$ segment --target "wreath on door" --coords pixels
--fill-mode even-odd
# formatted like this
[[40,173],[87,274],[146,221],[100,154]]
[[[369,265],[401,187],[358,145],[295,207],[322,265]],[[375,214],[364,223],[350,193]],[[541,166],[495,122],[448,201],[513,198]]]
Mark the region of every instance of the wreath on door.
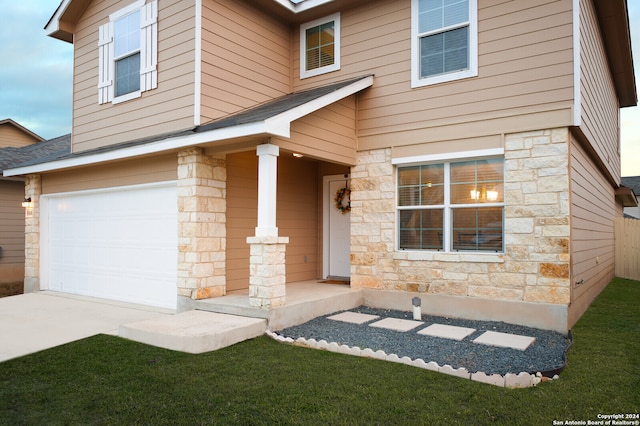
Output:
[[[347,187],[343,187],[337,191],[334,199],[336,207],[343,215],[351,210],[350,199],[351,190]],[[343,202],[346,198],[346,204]]]

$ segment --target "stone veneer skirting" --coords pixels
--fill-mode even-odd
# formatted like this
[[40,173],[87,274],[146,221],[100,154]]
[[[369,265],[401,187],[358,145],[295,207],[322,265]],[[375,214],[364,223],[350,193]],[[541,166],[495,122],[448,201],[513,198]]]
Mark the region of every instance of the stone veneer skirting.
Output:
[[391,148],[359,152],[356,166],[351,169],[351,287],[404,291],[429,294],[567,305],[570,300],[569,254],[570,228],[568,160],[569,150],[569,129],[561,128],[504,135],[505,181],[505,219],[504,226],[505,254],[447,253],[396,250],[396,173],[391,161]]

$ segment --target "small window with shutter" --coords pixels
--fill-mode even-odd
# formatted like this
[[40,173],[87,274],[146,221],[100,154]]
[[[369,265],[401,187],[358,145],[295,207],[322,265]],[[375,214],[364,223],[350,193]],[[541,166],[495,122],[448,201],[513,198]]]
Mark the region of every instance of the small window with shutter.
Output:
[[157,0],[145,4],[145,0],[140,0],[110,15],[110,21],[99,27],[99,73],[98,96],[99,104],[110,103],[117,103],[140,97],[142,92],[157,88]]

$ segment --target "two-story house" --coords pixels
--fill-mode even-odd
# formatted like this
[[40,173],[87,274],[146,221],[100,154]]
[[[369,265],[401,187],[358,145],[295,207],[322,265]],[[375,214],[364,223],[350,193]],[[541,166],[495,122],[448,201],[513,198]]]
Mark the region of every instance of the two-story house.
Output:
[[26,290],[48,289],[187,310],[192,301],[245,291],[252,307],[270,309],[287,303],[286,288],[298,282],[323,279],[343,280],[382,304],[407,303],[417,295],[428,312],[477,319],[494,319],[564,331],[572,326],[614,274],[614,219],[636,198],[620,185],[619,108],[637,104],[626,0],[63,0],[45,27],[47,35],[74,44],[72,154],[55,160],[24,165],[5,171],[5,176],[26,175],[26,193],[35,203],[33,216],[28,218]]

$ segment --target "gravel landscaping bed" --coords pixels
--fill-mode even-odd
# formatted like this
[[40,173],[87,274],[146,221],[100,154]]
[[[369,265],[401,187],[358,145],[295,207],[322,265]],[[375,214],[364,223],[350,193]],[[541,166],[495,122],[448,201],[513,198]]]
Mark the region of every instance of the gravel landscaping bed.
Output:
[[[488,374],[499,374],[528,372],[533,374],[540,372],[550,377],[562,370],[566,362],[565,354],[571,345],[571,337],[555,332],[499,322],[468,320],[422,315],[423,324],[407,332],[371,327],[367,325],[384,318],[396,318],[413,320],[413,313],[393,310],[377,309],[362,306],[348,311],[379,316],[379,318],[363,324],[354,324],[327,319],[327,317],[338,313],[316,318],[306,323],[278,331],[277,334],[295,339],[302,337],[308,339],[323,340],[353,347],[368,348],[415,359],[419,358],[427,362],[433,361],[442,366],[447,364],[456,369],[462,367],[467,369],[470,373],[481,372]],[[515,349],[490,346],[471,342],[486,331],[491,331],[535,337],[535,342],[523,351]],[[462,327],[475,328],[475,332],[461,341],[417,334],[418,331],[434,323]]]

